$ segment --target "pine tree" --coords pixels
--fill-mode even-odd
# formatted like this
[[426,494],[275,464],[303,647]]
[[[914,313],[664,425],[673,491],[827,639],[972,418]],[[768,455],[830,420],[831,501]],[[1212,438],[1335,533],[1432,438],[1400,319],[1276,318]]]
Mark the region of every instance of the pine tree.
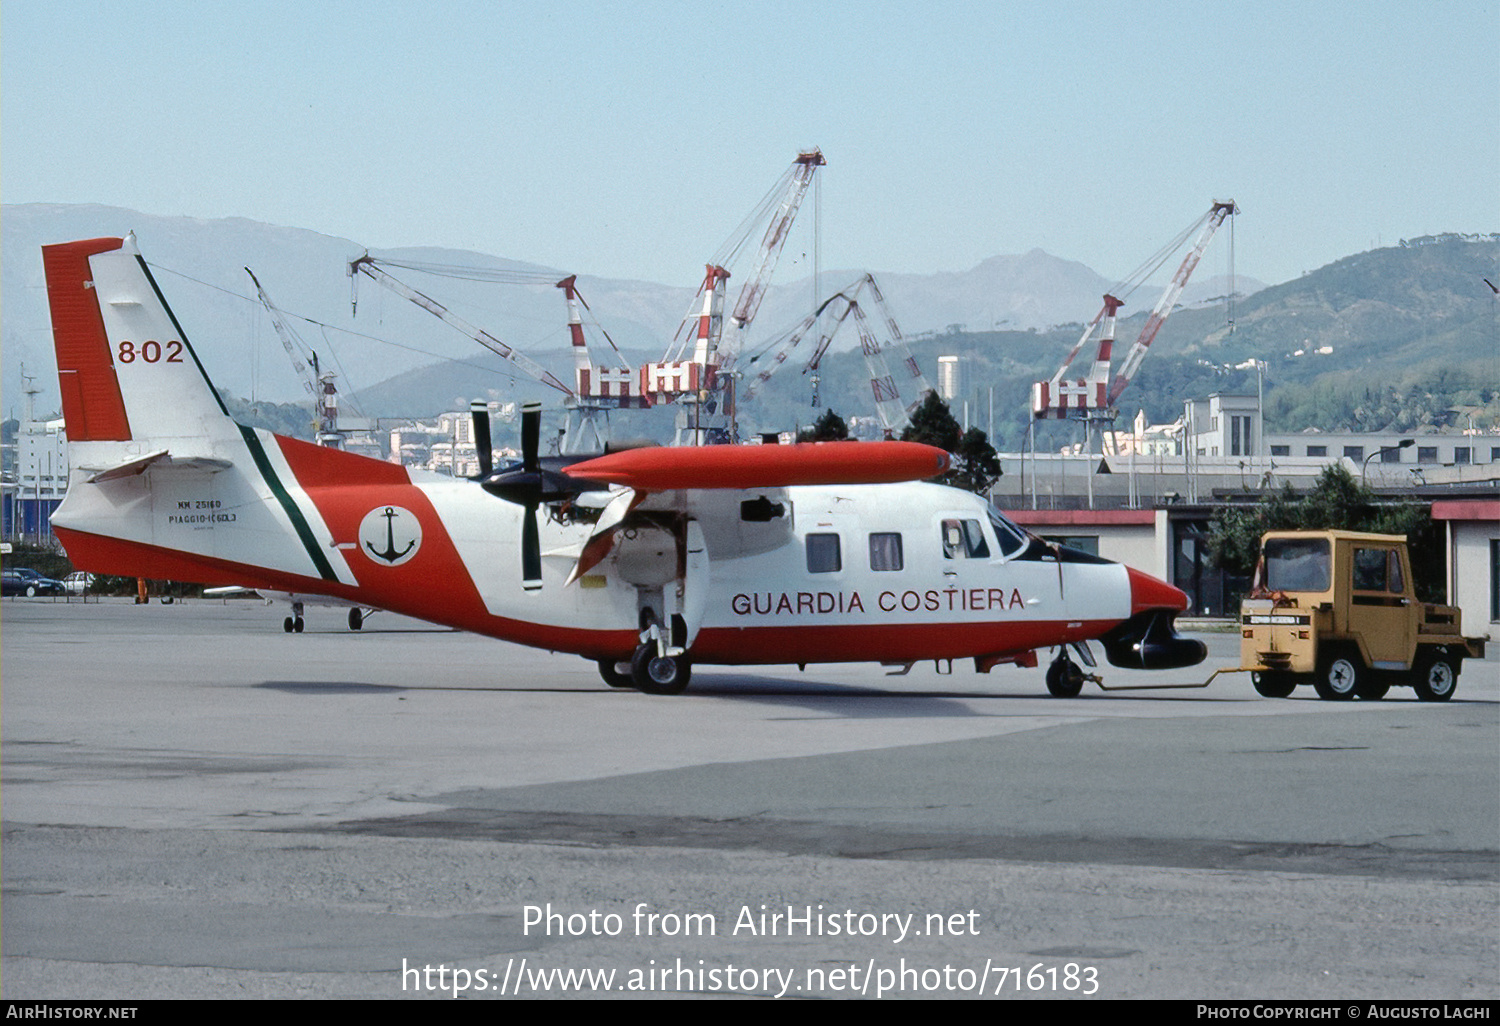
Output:
[[919,407],[912,413],[908,427],[902,432],[901,440],[919,442],[941,448],[952,454],[950,469],[935,479],[939,483],[969,490],[981,495],[986,494],[1001,474],[1000,458],[984,432],[974,427],[964,432],[944,400],[934,391],[928,393]]

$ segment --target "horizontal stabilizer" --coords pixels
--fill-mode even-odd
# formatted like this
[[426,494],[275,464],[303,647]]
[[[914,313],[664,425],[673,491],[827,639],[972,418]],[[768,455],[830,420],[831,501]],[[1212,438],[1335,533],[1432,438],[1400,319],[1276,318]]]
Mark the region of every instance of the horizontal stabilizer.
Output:
[[87,480],[91,484],[120,479],[141,474],[149,468],[156,467],[160,469],[181,470],[214,473],[230,468],[233,464],[228,460],[206,457],[173,458],[165,448],[140,457],[105,468],[80,468],[92,474]]

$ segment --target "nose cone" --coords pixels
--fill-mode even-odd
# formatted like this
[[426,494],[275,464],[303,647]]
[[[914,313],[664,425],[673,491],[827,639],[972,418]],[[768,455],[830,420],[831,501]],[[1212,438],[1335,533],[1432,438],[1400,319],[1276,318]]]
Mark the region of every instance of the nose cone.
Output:
[[1131,616],[1147,610],[1166,609],[1176,612],[1186,611],[1189,604],[1188,596],[1181,590],[1165,582],[1130,567],[1126,567],[1131,591]]

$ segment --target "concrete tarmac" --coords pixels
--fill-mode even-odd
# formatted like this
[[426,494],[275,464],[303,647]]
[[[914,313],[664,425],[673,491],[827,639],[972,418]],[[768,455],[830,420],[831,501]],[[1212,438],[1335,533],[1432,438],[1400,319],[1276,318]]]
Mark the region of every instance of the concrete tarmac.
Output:
[[[591,663],[376,614],[355,634],[340,610],[308,607],[306,634],[282,633],[284,609],[253,602],[155,604],[7,599],[0,607],[0,672],[3,676],[3,884],[0,991],[6,999],[74,998],[660,996],[1474,1000],[1500,996],[1500,662],[1468,662],[1451,703],[1421,703],[1404,687],[1379,702],[1324,703],[1305,687],[1287,701],[1258,698],[1245,674],[1222,676],[1206,689],[1046,695],[1041,669],[919,666],[897,678],[874,666],[697,668],[687,694],[662,698],[606,688]],[[1205,633],[1210,660],[1193,669],[1146,674],[1104,667],[1106,683],[1190,684],[1239,658],[1235,633]]]

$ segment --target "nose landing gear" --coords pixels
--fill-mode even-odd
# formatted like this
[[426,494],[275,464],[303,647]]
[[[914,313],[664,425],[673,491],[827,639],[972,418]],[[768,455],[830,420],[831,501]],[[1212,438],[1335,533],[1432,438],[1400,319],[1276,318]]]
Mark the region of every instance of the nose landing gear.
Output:
[[[1102,686],[1102,679],[1098,675],[1089,673],[1071,659],[1068,654],[1068,646],[1064,645],[1059,648],[1057,657],[1049,664],[1045,678],[1049,693],[1054,697],[1071,698],[1079,695],[1085,682],[1091,681]],[[1093,663],[1086,648],[1078,650],[1091,667]]]

